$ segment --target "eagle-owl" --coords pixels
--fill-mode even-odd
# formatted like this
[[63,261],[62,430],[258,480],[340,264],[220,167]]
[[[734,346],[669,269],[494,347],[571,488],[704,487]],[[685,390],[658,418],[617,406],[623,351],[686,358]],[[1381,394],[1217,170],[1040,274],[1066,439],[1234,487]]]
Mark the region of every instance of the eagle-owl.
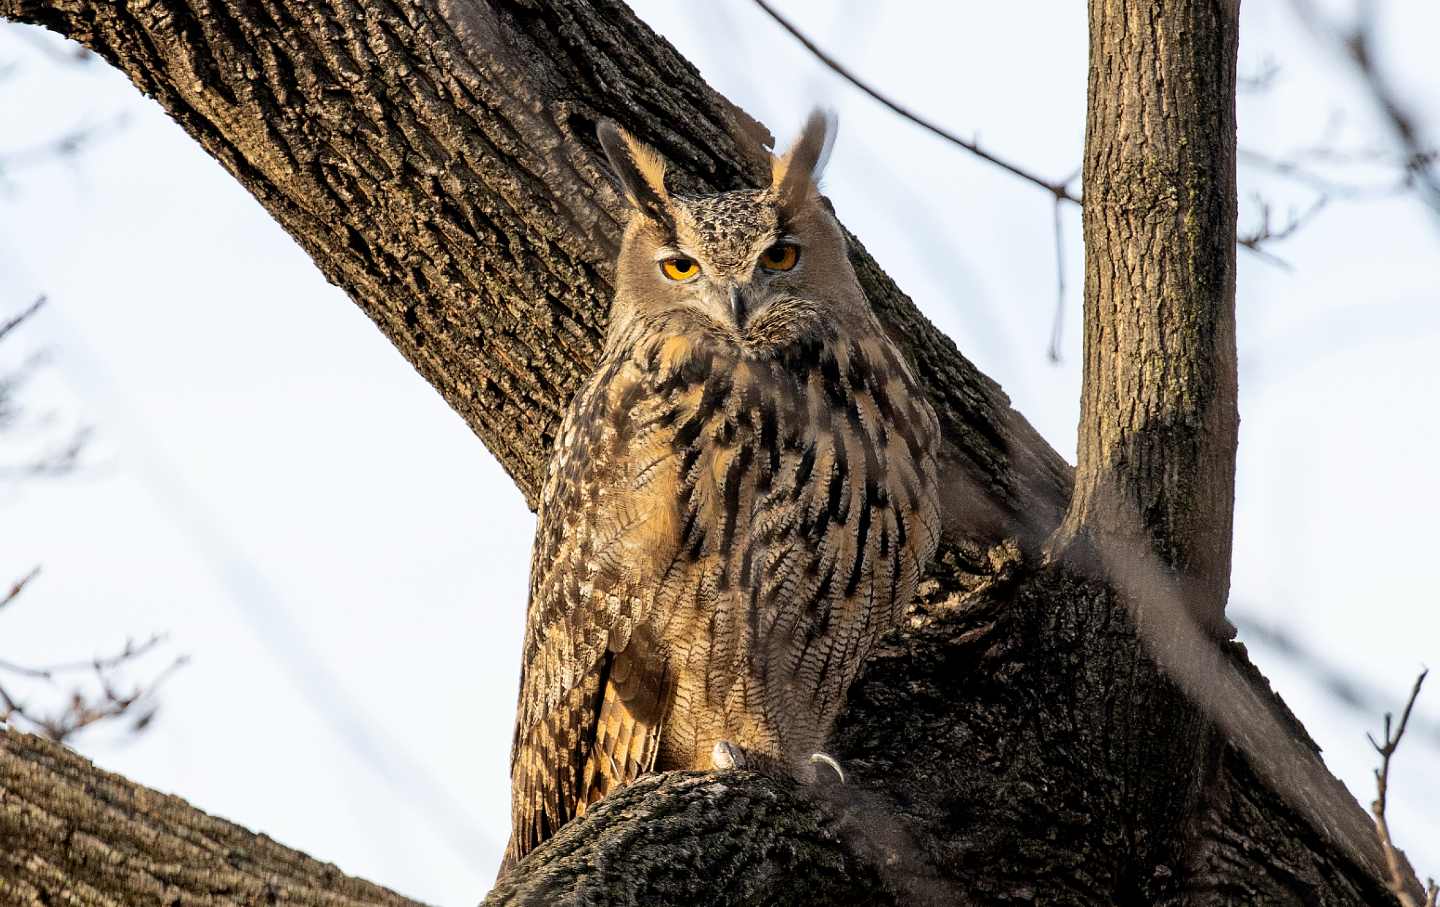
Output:
[[848,259],[844,235],[815,183],[833,133],[833,120],[816,111],[789,152],[773,159],[771,186],[702,197],[677,197],[666,190],[664,159],[611,123],[601,123],[598,137],[632,211],[616,263],[616,292],[599,367],[574,398],[562,423],[540,501],[512,763],[513,830],[507,868],[610,791],[649,771],[708,768],[735,763],[806,779],[868,651],[898,621],[938,540],[936,477],[937,420],[907,365],[865,300]]

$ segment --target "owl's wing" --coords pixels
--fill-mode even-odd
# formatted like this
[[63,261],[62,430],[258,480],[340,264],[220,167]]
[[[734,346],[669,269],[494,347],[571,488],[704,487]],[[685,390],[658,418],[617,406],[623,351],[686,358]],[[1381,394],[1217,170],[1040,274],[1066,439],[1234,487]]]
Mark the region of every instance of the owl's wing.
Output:
[[652,640],[641,621],[654,585],[655,565],[672,549],[673,493],[667,486],[669,448],[631,436],[631,411],[645,387],[635,370],[622,363],[601,369],[581,391],[562,425],[543,495],[532,561],[532,578],[512,762],[512,836],[506,863],[519,859],[609,791],[632,780],[653,766],[668,688]]

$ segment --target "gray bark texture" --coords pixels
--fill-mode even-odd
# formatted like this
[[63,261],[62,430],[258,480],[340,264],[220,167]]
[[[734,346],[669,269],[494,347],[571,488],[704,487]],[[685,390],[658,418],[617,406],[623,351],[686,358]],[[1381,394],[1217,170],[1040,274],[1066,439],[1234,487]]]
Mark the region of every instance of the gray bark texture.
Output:
[[67,904],[76,907],[114,907],[118,905],[285,904],[300,907],[356,907],[363,905],[416,907],[416,903],[370,883],[347,877],[337,869],[240,827],[198,811],[180,799],[143,788],[119,776],[102,771],[61,745],[12,730],[0,730],[0,903],[8,907]]
[[[1088,272],[1086,396],[1078,503],[1069,467],[854,242],[852,259],[871,303],[916,368],[941,418],[945,436],[946,540],[906,624],[871,656],[830,748],[852,775],[848,784],[803,787],[743,772],[649,777],[603,802],[528,857],[486,899],[490,904],[1390,904],[1367,816],[1318,760],[1313,745],[1234,642],[1204,643],[1205,659],[1180,659],[1137,619],[1136,584],[1115,581],[1113,550],[1134,548],[1135,529],[1100,499],[1138,500],[1144,562],[1191,600],[1190,575],[1213,595],[1227,572],[1233,443],[1233,100],[1195,96],[1233,86],[1234,11],[1222,0],[1092,0],[1092,98],[1086,167],[1087,237]],[[622,203],[603,173],[593,126],[610,116],[671,160],[680,190],[757,185],[765,167],[749,144],[765,130],[711,89],[671,47],[614,0],[0,0],[0,16],[45,26],[89,46],[123,71],[247,188],[466,420],[533,502],[559,415],[601,344]],[[18,903],[405,903],[13,732],[0,739],[0,889]],[[1111,425],[1110,405],[1143,400],[1145,419]],[[1129,96],[1157,77],[1171,93]],[[116,813],[140,824],[123,834]],[[1146,131],[1158,115],[1170,132]]]

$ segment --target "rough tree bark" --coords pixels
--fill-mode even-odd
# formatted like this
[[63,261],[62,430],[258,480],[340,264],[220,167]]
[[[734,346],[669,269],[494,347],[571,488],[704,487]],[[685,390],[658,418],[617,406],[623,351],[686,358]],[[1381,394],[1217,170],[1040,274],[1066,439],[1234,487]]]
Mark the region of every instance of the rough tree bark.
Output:
[[[833,749],[854,775],[848,786],[805,789],[743,773],[662,776],[632,786],[572,823],[491,893],[488,903],[732,904],[737,903],[1389,903],[1364,812],[1324,770],[1306,736],[1232,642],[1209,649],[1234,694],[1217,702],[1182,693],[1136,639],[1129,598],[1105,581],[1106,488],[1133,494],[1162,575],[1206,577],[1213,612],[1227,563],[1233,433],[1225,435],[1225,303],[1232,298],[1231,232],[1234,198],[1226,170],[1230,96],[1200,102],[1194,92],[1233,86],[1234,13],[1225,0],[1092,0],[1092,109],[1087,158],[1087,235],[1096,276],[1087,282],[1087,319],[1112,319],[1112,333],[1087,325],[1087,401],[1081,460],[1082,489],[1062,535],[1045,545],[1071,500],[1071,470],[854,242],[854,261],[870,300],[916,366],[945,424],[948,538],[905,627],[880,647],[853,692]],[[468,422],[532,501],[558,415],[599,348],[621,204],[601,172],[592,126],[609,115],[667,154],[686,189],[755,184],[762,168],[744,139],[764,130],[710,89],[675,51],[614,0],[127,0],[0,0],[0,14],[76,38],[122,69],[249,189]],[[169,800],[122,835],[104,817],[155,797],[10,733],[0,748],[0,884],[39,904],[75,894],[130,903],[246,902],[256,879],[299,903],[334,876],[259,839],[235,847],[265,855],[253,861],[190,831],[212,821]],[[1103,425],[1107,399],[1152,401],[1143,421]],[[1167,90],[1098,109],[1096,92],[1127,91],[1161,78]],[[1278,757],[1256,743],[1255,727],[1277,729],[1292,748]],[[1147,130],[1158,115],[1187,147],[1175,152]],[[209,889],[171,881],[222,873],[237,880]],[[401,903],[378,889],[344,888],[354,899]],[[163,845],[170,837],[208,842],[178,856]],[[1165,340],[1133,364],[1140,338]],[[1220,709],[1270,722],[1228,724]],[[135,871],[93,872],[97,858]],[[1125,244],[1140,235],[1162,246],[1146,251]]]
[[1085,360],[1075,493],[1055,543],[1068,544],[1078,535],[1100,536],[1116,548],[1145,550],[1178,576],[1182,599],[1208,629],[1222,630],[1229,591],[1235,463],[1238,430],[1235,321],[1235,76],[1238,0],[1166,3],[1092,3],[1088,118],[1084,166],[1085,304]]
[[372,884],[345,877],[335,866],[322,863],[233,824],[201,813],[178,798],[154,792],[102,771],[60,745],[14,731],[0,732],[0,905],[72,904],[76,907],[111,907],[122,904],[273,904],[280,900],[296,907],[354,907],[372,905],[417,907],[416,903]]

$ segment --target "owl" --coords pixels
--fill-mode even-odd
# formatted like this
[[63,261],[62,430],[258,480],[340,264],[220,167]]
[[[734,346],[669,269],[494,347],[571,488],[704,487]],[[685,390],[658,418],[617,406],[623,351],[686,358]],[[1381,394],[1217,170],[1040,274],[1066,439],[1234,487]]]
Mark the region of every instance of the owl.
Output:
[[909,366],[872,313],[847,257],[847,240],[816,186],[833,134],[833,120],[816,111],[789,152],[773,158],[770,186],[698,197],[673,196],[666,188],[664,159],[611,123],[601,123],[597,135],[631,210],[615,268],[615,296],[599,366],[573,399],[559,431],[539,505],[512,762],[512,833],[507,868],[609,792],[647,772],[737,765],[809,781],[863,660],[877,639],[896,624],[938,542],[937,420]]

